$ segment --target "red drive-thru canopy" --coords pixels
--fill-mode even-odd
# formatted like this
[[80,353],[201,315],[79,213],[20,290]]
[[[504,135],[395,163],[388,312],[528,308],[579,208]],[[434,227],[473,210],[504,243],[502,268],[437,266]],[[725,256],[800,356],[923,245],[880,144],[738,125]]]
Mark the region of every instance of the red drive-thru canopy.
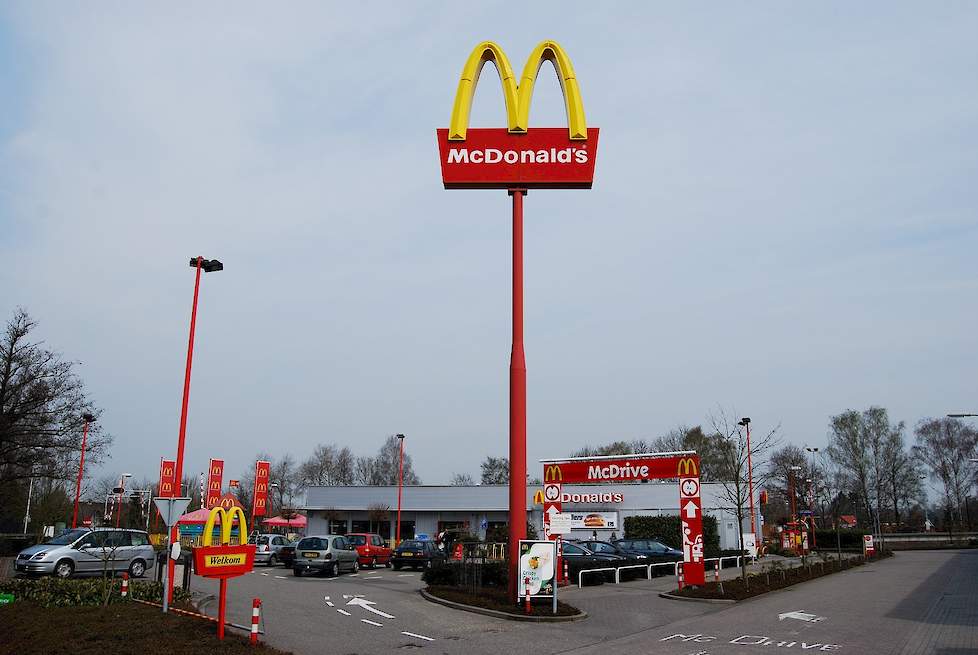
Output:
[[[616,456],[572,458],[556,460],[540,460],[544,468],[544,527],[547,538],[560,540],[560,535],[549,533],[550,515],[561,512],[562,483],[592,483],[637,481],[657,479],[678,479],[682,546],[684,557],[683,572],[686,585],[705,585],[703,529],[702,531],[702,505],[700,497],[700,459],[694,451],[650,453]],[[558,572],[562,569],[558,555]],[[558,553],[562,552],[558,540]]]
[[265,526],[272,527],[290,527],[300,529],[305,529],[307,525],[307,517],[298,514],[291,518],[285,518],[281,516],[277,516],[261,521]]

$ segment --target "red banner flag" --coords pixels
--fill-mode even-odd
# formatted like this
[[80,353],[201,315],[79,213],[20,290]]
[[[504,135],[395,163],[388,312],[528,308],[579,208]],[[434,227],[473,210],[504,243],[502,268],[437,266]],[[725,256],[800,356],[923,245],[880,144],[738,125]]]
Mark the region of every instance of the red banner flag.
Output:
[[220,505],[222,493],[222,482],[223,476],[224,460],[220,459],[211,459],[209,467],[208,481],[205,506],[209,509]]
[[161,458],[161,463],[160,476],[158,486],[158,497],[177,497],[177,487],[175,477],[175,461]]
[[270,462],[266,461],[257,461],[256,466],[252,513],[253,517],[265,516],[268,503],[269,480],[270,468]]

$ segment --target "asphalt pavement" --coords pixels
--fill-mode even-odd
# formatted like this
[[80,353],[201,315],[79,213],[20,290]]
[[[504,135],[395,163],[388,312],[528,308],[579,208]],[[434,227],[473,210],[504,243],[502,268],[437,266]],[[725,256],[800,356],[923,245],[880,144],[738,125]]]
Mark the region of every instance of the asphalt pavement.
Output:
[[[294,578],[288,569],[257,567],[254,573],[229,581],[228,620],[247,626],[250,622],[252,597],[261,597],[266,642],[299,655],[328,652],[350,654],[394,653],[402,649],[426,648],[433,652],[470,655],[526,652],[531,653],[729,655],[766,651],[960,655],[978,650],[978,550],[901,552],[891,559],[842,572],[730,606],[663,599],[657,594],[674,586],[671,577],[562,590],[562,599],[589,612],[589,619],[556,624],[526,624],[454,610],[425,601],[418,593],[422,585],[419,572],[365,569],[355,576]],[[192,589],[216,595],[217,583],[194,577]],[[203,606],[208,614],[217,615],[216,601]]]

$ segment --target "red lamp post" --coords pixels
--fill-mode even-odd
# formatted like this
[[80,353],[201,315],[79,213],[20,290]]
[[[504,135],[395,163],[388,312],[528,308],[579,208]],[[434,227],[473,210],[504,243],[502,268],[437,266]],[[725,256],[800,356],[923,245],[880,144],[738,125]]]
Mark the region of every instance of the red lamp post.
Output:
[[400,443],[399,473],[398,494],[398,501],[397,522],[395,534],[395,547],[399,545],[401,540],[401,507],[403,483],[403,467],[404,443],[405,435],[401,434],[396,435]]
[[[188,347],[179,431],[175,475],[175,479],[179,490],[182,483],[183,462],[189,399],[195,328],[201,272],[214,272],[223,270],[223,264],[217,260],[208,260],[198,256],[190,259],[190,266],[196,270],[196,274],[190,326]],[[168,576],[167,590],[168,600],[172,603],[173,596],[174,560],[167,556]],[[171,527],[169,544],[174,543],[178,537],[178,529],[176,523]]]
[[751,526],[751,531],[754,536],[756,546],[758,546],[755,513],[753,485],[751,452],[750,439],[750,426],[751,418],[745,417],[737,424],[746,427],[747,453],[747,457],[749,484],[749,498]]
[[84,421],[83,436],[78,476],[76,482],[76,493],[74,503],[72,523],[72,529],[77,528],[77,521],[79,506],[81,482],[83,478],[85,455],[87,443],[87,436],[89,428],[89,424],[95,421],[95,417],[89,413],[84,413],[82,417]]

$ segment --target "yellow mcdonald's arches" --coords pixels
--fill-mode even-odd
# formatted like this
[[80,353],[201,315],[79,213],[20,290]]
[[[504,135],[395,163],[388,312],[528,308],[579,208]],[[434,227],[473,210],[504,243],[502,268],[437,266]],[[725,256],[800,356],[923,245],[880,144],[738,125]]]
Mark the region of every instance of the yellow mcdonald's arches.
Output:
[[248,534],[245,514],[240,507],[234,506],[228,511],[221,507],[216,507],[212,509],[205,524],[202,541],[203,546],[212,546],[212,537],[217,517],[220,516],[221,522],[221,530],[220,545],[227,545],[230,543],[232,524],[237,515],[239,522],[239,535],[243,536]]
[[690,458],[683,458],[678,461],[677,474],[680,476],[699,475],[698,468],[696,461]]
[[545,482],[558,481],[562,481],[562,471],[558,465],[551,465],[546,467],[545,472]]
[[533,504],[536,505],[542,505],[544,502],[544,496],[542,490],[537,490],[534,495]]
[[491,41],[482,42],[473,49],[462,71],[453,107],[448,136],[449,141],[465,141],[473,97],[482,69],[486,62],[493,62],[500,77],[506,108],[508,131],[512,133],[526,133],[532,96],[537,75],[544,61],[552,61],[564,96],[570,140],[587,140],[587,130],[584,109],[579,87],[570,59],[560,45],[554,41],[546,40],[537,45],[528,58],[518,85],[507,56],[499,45]]

